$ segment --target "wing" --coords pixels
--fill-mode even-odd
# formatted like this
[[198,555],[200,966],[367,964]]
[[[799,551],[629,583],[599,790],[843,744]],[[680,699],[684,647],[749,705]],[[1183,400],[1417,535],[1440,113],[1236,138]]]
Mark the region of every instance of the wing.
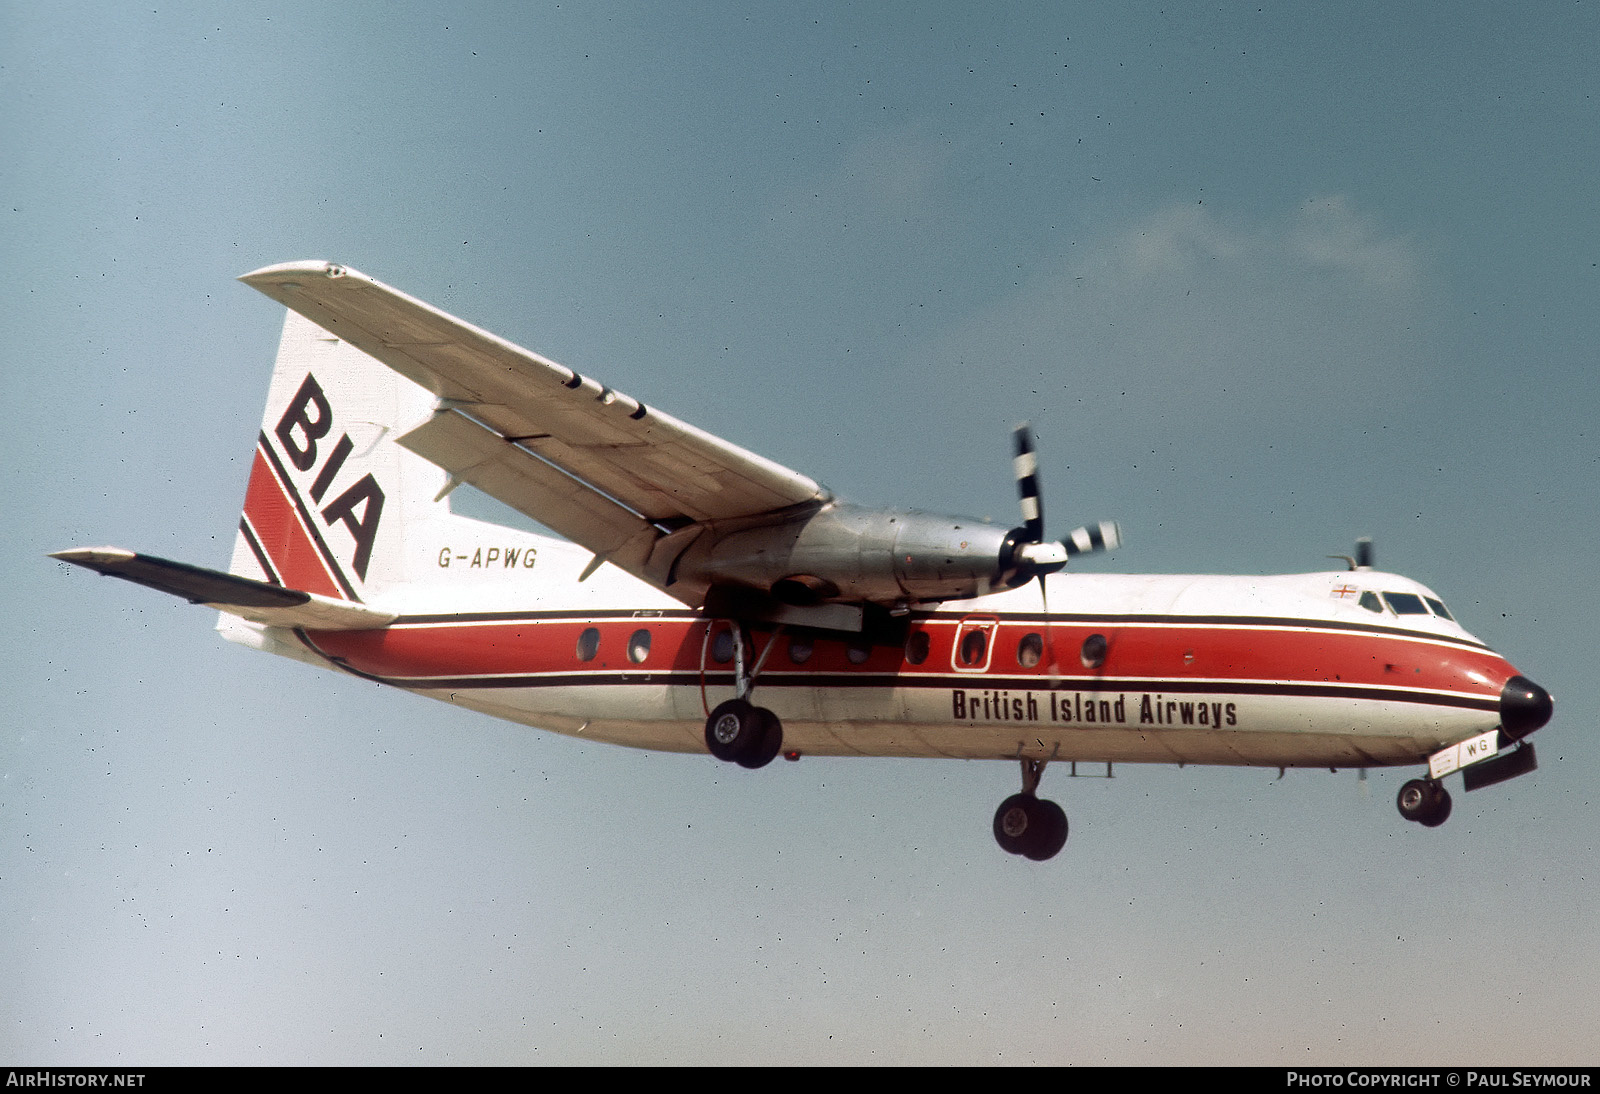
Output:
[[667,585],[656,546],[669,535],[706,522],[748,518],[826,502],[830,495],[812,479],[713,436],[350,269],[321,261],[271,266],[242,276],[242,280],[433,392],[441,401],[432,419],[399,439],[405,447],[584,547],[659,586]]

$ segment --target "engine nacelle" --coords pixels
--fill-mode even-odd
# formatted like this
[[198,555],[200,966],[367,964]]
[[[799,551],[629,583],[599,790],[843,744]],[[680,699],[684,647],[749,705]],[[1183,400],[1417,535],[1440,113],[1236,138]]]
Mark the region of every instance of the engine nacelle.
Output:
[[885,511],[834,503],[791,521],[723,531],[708,529],[687,548],[674,566],[677,577],[696,583],[716,584],[735,583],[765,592],[782,603],[800,605],[839,601],[887,604],[967,598],[1010,583],[1015,574],[1009,563],[1014,538],[1008,530],[976,520],[910,511]]

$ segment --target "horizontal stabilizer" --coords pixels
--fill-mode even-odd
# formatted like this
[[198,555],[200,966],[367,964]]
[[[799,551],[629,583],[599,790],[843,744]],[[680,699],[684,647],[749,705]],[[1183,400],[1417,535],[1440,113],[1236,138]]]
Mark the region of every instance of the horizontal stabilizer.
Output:
[[383,627],[394,620],[394,614],[380,612],[354,602],[343,601],[235,575],[112,547],[74,548],[52,553],[52,557],[217,609],[264,625],[325,630],[356,630]]

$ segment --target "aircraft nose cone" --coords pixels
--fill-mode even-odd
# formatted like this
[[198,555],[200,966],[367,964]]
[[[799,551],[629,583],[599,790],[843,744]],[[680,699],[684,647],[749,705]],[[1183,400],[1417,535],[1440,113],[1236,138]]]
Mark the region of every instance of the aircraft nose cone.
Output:
[[1517,675],[1509,679],[1503,688],[1500,700],[1503,731],[1512,738],[1519,739],[1545,725],[1553,715],[1553,700],[1547,691],[1527,678]]

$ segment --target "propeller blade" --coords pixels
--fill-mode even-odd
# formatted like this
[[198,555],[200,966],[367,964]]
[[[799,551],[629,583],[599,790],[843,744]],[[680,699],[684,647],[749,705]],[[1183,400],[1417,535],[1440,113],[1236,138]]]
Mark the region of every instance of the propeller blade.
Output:
[[1041,542],[1019,544],[1015,553],[1017,559],[1034,567],[1059,567],[1067,562],[1070,556],[1066,543]]
[[1031,426],[1025,422],[1014,429],[1014,468],[1024,524],[1010,533],[1000,567],[1007,574],[1006,585],[1013,587],[1029,579],[1059,570],[1072,558],[1100,551],[1116,549],[1121,543],[1120,527],[1113,521],[1076,529],[1060,542],[1049,542],[1044,540],[1044,519],[1037,458]]
[[1015,558],[1043,572],[1049,572],[1059,568],[1071,559],[1105,550],[1113,550],[1121,545],[1120,527],[1114,522],[1103,522],[1096,525],[1077,529],[1061,542],[1021,543],[1016,547]]
[[1039,543],[1044,538],[1044,524],[1036,457],[1030,424],[1024,423],[1014,430],[1015,455],[1014,460],[1014,471],[1018,486],[1022,513],[1027,540],[1032,543]]
[[1119,525],[1115,522],[1102,522],[1096,525],[1075,529],[1060,544],[1065,550],[1067,559],[1104,550],[1114,550],[1121,545],[1122,541]]

